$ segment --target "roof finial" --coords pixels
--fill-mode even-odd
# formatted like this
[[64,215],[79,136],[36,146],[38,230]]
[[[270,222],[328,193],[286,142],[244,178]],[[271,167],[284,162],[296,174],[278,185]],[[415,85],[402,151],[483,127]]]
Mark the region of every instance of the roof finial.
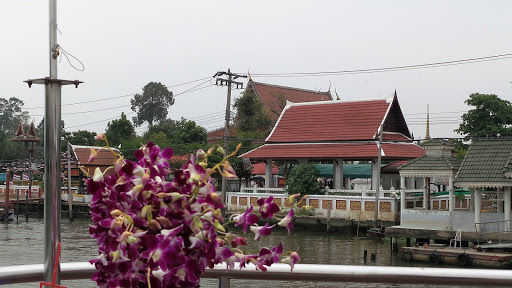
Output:
[[252,78],[250,74],[250,68],[252,67],[249,67],[248,70],[247,75],[248,73],[248,81],[252,81]]
[[429,125],[429,104],[427,104],[427,112],[426,129],[426,133],[425,140],[428,140],[432,138],[430,138]]
[[335,93],[337,97],[336,100],[340,100],[340,98],[337,92],[336,87],[335,89]]
[[16,136],[24,136],[25,134],[25,133],[22,122],[20,120],[19,126],[16,133]]

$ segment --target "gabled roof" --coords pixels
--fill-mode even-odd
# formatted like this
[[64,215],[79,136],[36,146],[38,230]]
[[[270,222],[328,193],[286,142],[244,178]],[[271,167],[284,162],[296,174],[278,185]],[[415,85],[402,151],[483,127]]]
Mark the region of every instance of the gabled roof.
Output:
[[460,168],[456,176],[455,182],[457,186],[472,187],[499,187],[512,186],[512,178],[507,177],[507,169],[510,165],[512,150],[512,138],[499,138],[495,139],[473,139],[463,160]]
[[435,147],[444,148],[445,146],[454,148],[456,145],[444,139],[440,139],[435,138],[424,141],[420,145],[423,147]]
[[391,140],[411,141],[411,137],[397,99],[395,91],[394,97],[354,101],[328,101],[308,103],[288,103],[271,133],[266,139],[266,143],[303,142],[340,141],[366,141],[376,139],[381,124],[383,124],[384,138]]
[[328,92],[323,92],[275,85],[255,82],[250,79],[247,85],[247,91],[252,92],[257,96],[262,103],[269,116],[273,121],[277,120],[283,108],[287,101],[297,103],[319,101],[326,101],[333,100],[332,95]]
[[[259,159],[287,160],[294,159],[325,159],[342,158],[345,160],[368,160],[378,158],[378,143],[374,141],[372,142],[336,143],[294,143],[272,144],[266,144],[244,154],[238,157],[244,158]],[[382,159],[398,160],[399,159],[412,159],[424,155],[424,150],[418,145],[411,143],[382,143]]]
[[[86,176],[92,176],[96,168],[99,167],[102,172],[104,172],[106,168],[115,164],[116,159],[113,153],[108,149],[103,147],[87,146],[71,145],[73,157],[77,162],[78,167],[83,171]],[[98,153],[94,161],[87,163],[91,153],[91,148],[99,152]],[[118,149],[110,148],[117,153],[121,153]],[[114,171],[112,169],[111,173],[106,173],[111,175]]]
[[399,171],[412,170],[458,170],[462,161],[455,157],[437,157],[425,155],[410,161],[400,167]]
[[448,156],[435,156],[425,155],[410,161],[403,165],[399,169],[401,176],[418,177],[424,177],[447,176],[454,176],[459,168],[462,161],[456,157]]
[[390,163],[381,168],[381,174],[397,174],[399,170],[400,167],[407,163],[407,160],[398,160]]

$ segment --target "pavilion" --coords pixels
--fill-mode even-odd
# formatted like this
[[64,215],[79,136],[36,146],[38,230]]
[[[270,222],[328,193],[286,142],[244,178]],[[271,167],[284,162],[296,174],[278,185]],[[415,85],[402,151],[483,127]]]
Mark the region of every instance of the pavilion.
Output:
[[[383,161],[404,160],[417,158],[424,155],[424,150],[418,145],[414,143],[401,110],[395,90],[394,97],[351,101],[343,101],[337,100],[302,103],[292,103],[288,101],[269,136],[265,139],[265,144],[240,156],[244,158],[249,158],[253,161],[266,161],[265,179],[271,179],[272,167],[272,161],[281,160],[295,160],[301,163],[312,160],[333,161],[333,171],[334,189],[343,189],[343,161],[370,161],[372,165],[372,190],[380,182],[377,178],[380,167],[376,164],[379,153],[379,137],[382,132],[382,145],[381,155]],[[265,181],[265,188],[272,188],[272,181]]]

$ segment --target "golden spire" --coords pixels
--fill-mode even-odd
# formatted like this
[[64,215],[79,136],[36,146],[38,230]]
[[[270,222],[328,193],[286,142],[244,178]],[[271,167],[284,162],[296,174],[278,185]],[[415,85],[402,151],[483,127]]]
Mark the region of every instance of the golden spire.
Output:
[[427,104],[427,112],[426,129],[426,133],[425,140],[428,140],[432,138],[430,138],[429,123],[429,104]]

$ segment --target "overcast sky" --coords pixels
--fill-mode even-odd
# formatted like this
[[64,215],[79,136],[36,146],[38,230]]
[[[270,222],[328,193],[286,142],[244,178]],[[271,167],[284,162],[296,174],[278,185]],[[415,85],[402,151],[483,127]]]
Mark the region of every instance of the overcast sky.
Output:
[[[130,94],[139,93],[144,85],[153,80],[169,86],[213,76],[215,72],[228,70],[241,73],[283,73],[351,70],[431,63],[512,53],[512,1],[319,1],[149,1],[67,0],[58,2],[58,44],[85,64],[85,72],[75,71],[63,57],[59,65],[58,77],[62,79],[77,79],[86,82],[78,88],[64,87],[62,93],[62,117],[68,131],[85,130],[103,132],[109,119],[117,117],[123,112],[130,118],[134,116],[130,108]],[[309,77],[252,77],[255,81],[314,90],[336,89],[342,100],[362,99],[391,96],[395,89],[409,128],[417,139],[425,137],[426,104],[430,105],[431,137],[454,137],[462,113],[468,109],[464,102],[472,92],[492,93],[511,101],[512,89],[512,58],[496,61],[436,68],[379,73]],[[25,102],[25,108],[38,124],[44,113],[44,88],[36,85],[29,89],[23,80],[48,76],[48,1],[34,0],[0,0],[0,29],[2,37],[0,59],[0,98],[17,97]],[[177,96],[175,103],[168,111],[171,119],[187,118],[210,130],[223,126],[227,90],[203,80],[169,89],[177,94],[198,85],[199,90]],[[232,96],[238,96],[240,91],[234,90]],[[135,130],[141,134],[143,127]]]

